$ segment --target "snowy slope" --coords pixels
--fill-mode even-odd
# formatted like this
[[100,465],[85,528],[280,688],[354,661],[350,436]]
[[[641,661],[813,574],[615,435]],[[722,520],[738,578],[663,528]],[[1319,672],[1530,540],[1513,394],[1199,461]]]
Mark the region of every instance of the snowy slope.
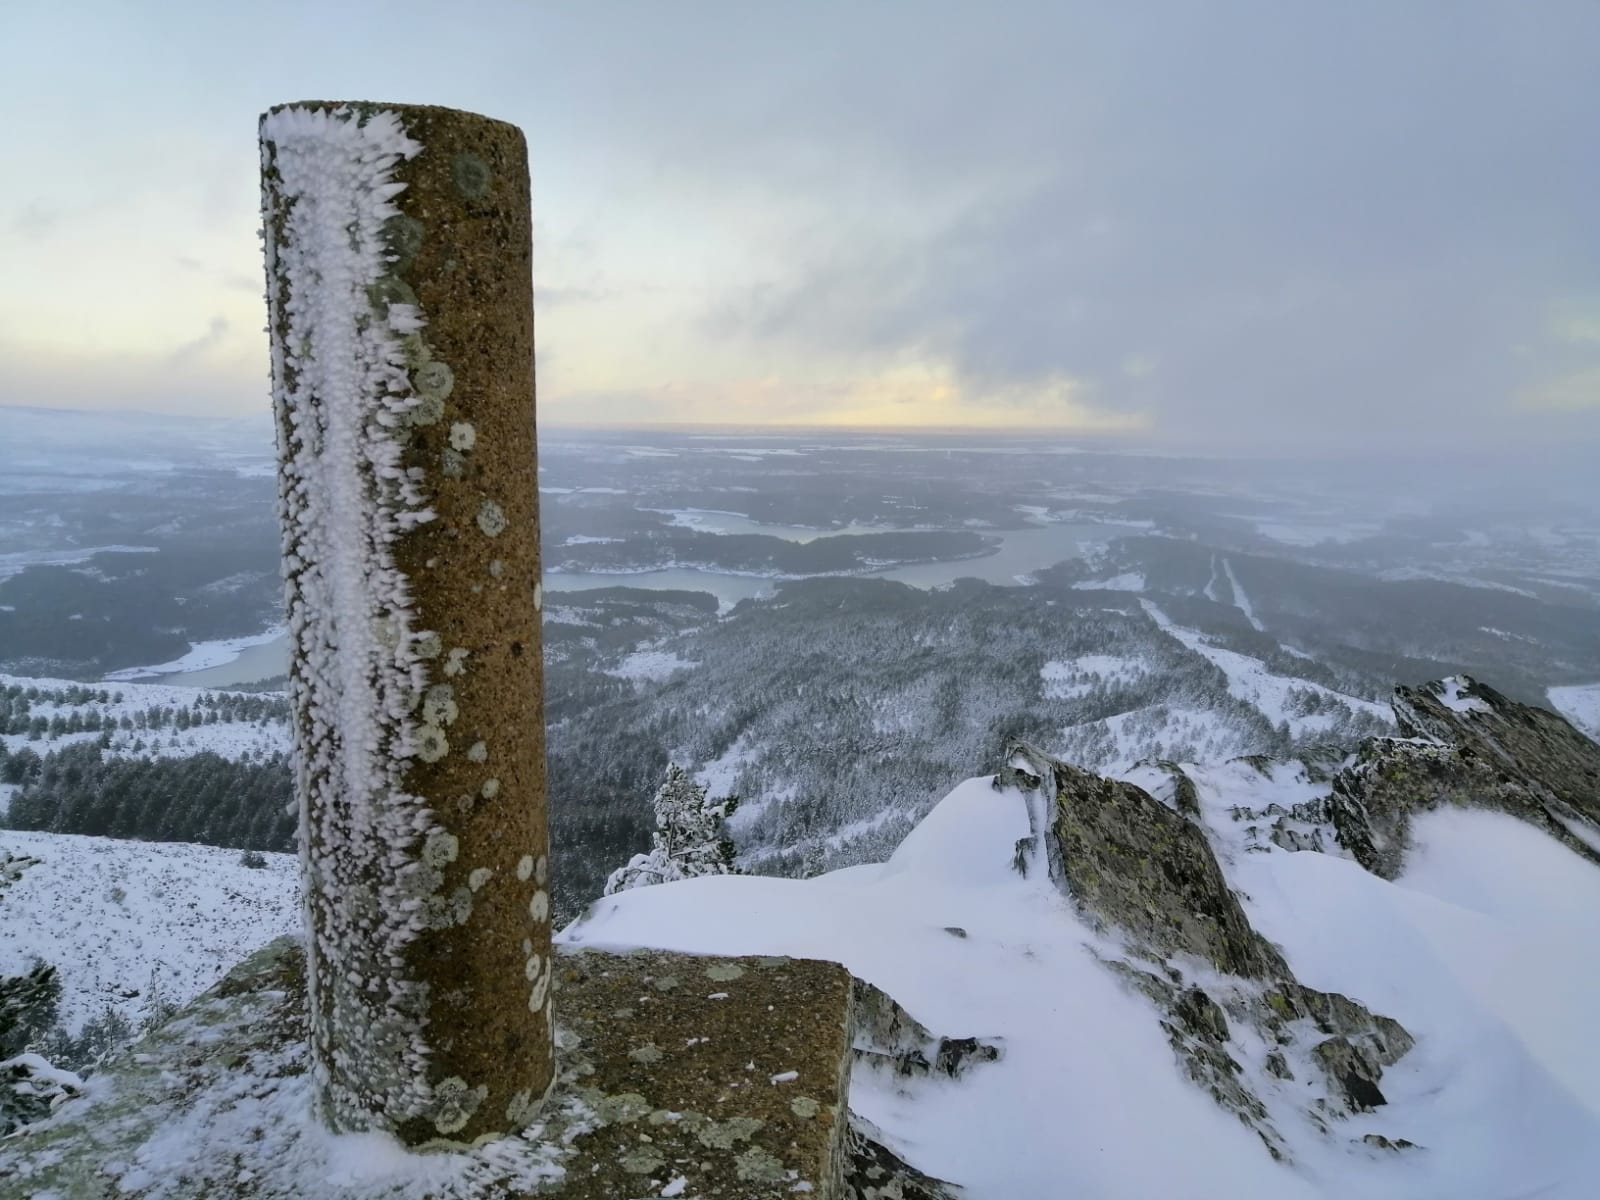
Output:
[[[1052,885],[1011,871],[1012,846],[1027,830],[1022,797],[979,778],[956,788],[883,866],[855,868],[807,881],[721,876],[650,888],[603,900],[561,936],[569,944],[615,948],[641,944],[710,953],[778,953],[832,958],[888,992],[939,1034],[1004,1038],[1006,1055],[955,1083],[888,1081],[863,1072],[852,1082],[852,1105],[883,1128],[917,1166],[969,1187],[973,1200],[1049,1196],[1256,1200],[1331,1197],[1587,1200],[1600,1170],[1600,1055],[1588,1002],[1600,980],[1600,873],[1531,827],[1491,814],[1449,811],[1419,819],[1414,864],[1398,882],[1386,882],[1342,857],[1263,846],[1251,854],[1228,832],[1219,854],[1256,927],[1284,947],[1296,974],[1311,986],[1342,992],[1400,1019],[1418,1038],[1418,1047],[1383,1077],[1388,1107],[1341,1122],[1327,1139],[1283,1115],[1297,1167],[1275,1165],[1254,1136],[1183,1077],[1147,1003],[1119,985],[1089,952],[1097,939]],[[1197,779],[1207,825],[1229,820],[1230,790],[1249,782],[1248,803],[1295,804],[1317,796],[1319,787],[1292,766],[1264,773],[1238,763]],[[1364,1133],[1409,1138],[1427,1148],[1398,1155],[1359,1144]]]
[[[882,866],[853,868],[807,881],[749,877],[710,877],[607,898],[561,936],[566,944],[612,948],[647,945],[707,953],[771,953],[834,959],[896,998],[933,1031],[951,1036],[1004,1037],[1007,1051],[1000,1062],[974,1069],[959,1085],[857,1077],[852,1083],[851,1106],[887,1131],[920,1169],[971,1187],[973,1199],[1027,1196],[1309,1197],[1314,1192],[1262,1154],[1257,1138],[1181,1078],[1155,1020],[1092,957],[1085,945],[1093,936],[1049,883],[1022,880],[1009,867],[1015,842],[1028,831],[1022,800],[977,778],[954,790]],[[1138,1105],[1107,1103],[1114,1096],[1138,1097]]]
[[1274,725],[1285,722],[1296,737],[1328,733],[1336,719],[1329,714],[1296,715],[1290,705],[1291,690],[1313,693],[1328,700],[1337,701],[1353,711],[1364,712],[1388,723],[1392,718],[1387,706],[1335,691],[1313,682],[1272,673],[1259,659],[1211,644],[1202,633],[1176,625],[1159,607],[1147,600],[1140,600],[1144,610],[1163,630],[1219,667],[1227,677],[1230,694],[1254,706]]
[[[235,761],[247,752],[261,757],[288,753],[290,742],[287,721],[274,719],[196,724],[181,730],[169,724],[161,729],[120,729],[122,718],[136,719],[149,709],[193,709],[197,699],[229,696],[227,689],[201,689],[168,685],[113,682],[86,685],[76,681],[0,674],[0,687],[11,685],[38,689],[45,694],[62,693],[87,687],[105,691],[111,698],[104,704],[95,698],[81,703],[59,702],[43,699],[30,702],[29,715],[66,720],[95,713],[112,728],[112,742],[106,753],[112,756],[143,755],[178,759],[207,751]],[[25,733],[0,734],[0,742],[12,751],[27,747],[42,755],[75,742],[96,740],[98,731],[46,735],[34,741]]]
[[271,938],[301,929],[297,863],[291,855],[265,854],[265,868],[242,867],[239,850],[0,830],[0,852],[39,859],[0,892],[0,975],[17,973],[36,956],[58,967],[64,987],[59,1021],[72,1032],[111,1005],[137,1024],[148,1009],[152,979],[162,1000],[181,1003],[203,991],[246,955]]
[[1552,706],[1577,728],[1592,738],[1600,741],[1600,683],[1595,684],[1548,688],[1548,695]]

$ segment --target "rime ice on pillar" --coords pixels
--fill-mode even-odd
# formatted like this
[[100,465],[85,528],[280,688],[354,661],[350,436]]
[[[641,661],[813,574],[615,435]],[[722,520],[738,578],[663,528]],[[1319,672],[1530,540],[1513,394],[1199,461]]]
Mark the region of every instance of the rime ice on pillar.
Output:
[[265,243],[303,859],[308,923],[312,1046],[324,1119],[340,1130],[390,1130],[412,1145],[469,1143],[520,1128],[532,1118],[552,1079],[550,930],[540,641],[529,194],[524,139],[512,125],[432,107],[312,103],[275,108],[261,119]]

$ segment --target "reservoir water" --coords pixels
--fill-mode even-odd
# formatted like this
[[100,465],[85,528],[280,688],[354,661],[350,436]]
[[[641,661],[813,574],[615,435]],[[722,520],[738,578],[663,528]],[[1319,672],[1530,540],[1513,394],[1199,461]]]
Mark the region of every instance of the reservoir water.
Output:
[[[978,558],[888,568],[864,577],[894,580],[919,588],[944,587],[961,578],[977,578],[998,586],[1015,586],[1026,581],[1032,573],[1081,554],[1126,531],[1100,524],[1064,523],[995,533],[1004,540],[998,552]],[[673,568],[637,573],[569,573],[546,575],[545,586],[550,593],[617,587],[708,592],[716,596],[724,612],[742,600],[772,594],[777,580],[683,568]],[[287,673],[287,640],[281,636],[273,641],[247,647],[228,663],[144,680],[179,686],[225,688],[259,681]],[[849,533],[880,532],[875,528],[862,526],[833,530],[758,525],[741,516],[696,510],[684,522],[709,531],[731,533],[766,533],[798,542]]]

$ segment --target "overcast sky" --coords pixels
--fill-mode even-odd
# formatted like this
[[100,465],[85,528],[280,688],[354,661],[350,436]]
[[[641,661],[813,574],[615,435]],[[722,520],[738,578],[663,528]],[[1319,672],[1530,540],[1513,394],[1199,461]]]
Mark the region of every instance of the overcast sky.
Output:
[[264,411],[267,391],[257,220],[256,114],[286,99],[341,98],[436,103],[481,111],[523,126],[533,162],[541,420],[570,423],[695,422],[1046,426],[1202,443],[1600,447],[1600,5],[1596,0],[1088,3],[395,3],[83,3],[0,2],[0,403],[221,413]]

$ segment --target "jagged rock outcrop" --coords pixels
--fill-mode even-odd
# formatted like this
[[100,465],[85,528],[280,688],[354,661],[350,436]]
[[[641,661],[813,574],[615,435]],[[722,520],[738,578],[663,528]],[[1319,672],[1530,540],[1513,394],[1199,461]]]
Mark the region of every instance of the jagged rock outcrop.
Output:
[[843,1195],[847,1200],[958,1200],[967,1194],[964,1188],[922,1173],[886,1147],[884,1133],[871,1123],[851,1112],[845,1136]]
[[1003,1054],[1003,1039],[970,1036],[952,1037],[936,1035],[883,990],[856,978],[852,980],[854,1025],[853,1058],[858,1063],[889,1068],[895,1075],[960,1077],[977,1064],[997,1061]]
[[1531,823],[1600,866],[1600,747],[1554,713],[1519,703],[1465,675],[1396,691],[1394,707],[1402,738],[1371,739],[1358,748],[1353,761],[1335,776],[1328,813],[1340,844],[1369,871],[1392,880],[1402,870],[1409,845],[1411,815],[1448,804],[1501,811]]
[[1183,953],[1208,962],[1224,973],[1251,979],[1279,978],[1289,970],[1276,949],[1255,933],[1231,891],[1201,827],[1132,784],[1103,778],[1064,764],[1055,765],[1057,791],[1053,830],[1061,855],[1069,891],[1087,913],[1127,934],[1134,945],[1163,959]]
[[1227,882],[1203,827],[1177,808],[1126,782],[1104,779],[1053,759],[1025,743],[1010,746],[995,786],[1022,790],[1029,806],[1032,833],[1018,851],[1019,866],[1043,861],[1088,921],[1126,950],[1123,956],[1100,953],[1105,964],[1156,1005],[1164,1032],[1190,1078],[1257,1132],[1274,1156],[1287,1156],[1286,1141],[1272,1123],[1264,1096],[1269,1093],[1305,1112],[1315,1126],[1327,1132],[1333,1119],[1384,1104],[1382,1072],[1412,1048],[1413,1038],[1397,1021],[1373,1013],[1351,998],[1306,987],[1295,979],[1280,951],[1255,931]]

